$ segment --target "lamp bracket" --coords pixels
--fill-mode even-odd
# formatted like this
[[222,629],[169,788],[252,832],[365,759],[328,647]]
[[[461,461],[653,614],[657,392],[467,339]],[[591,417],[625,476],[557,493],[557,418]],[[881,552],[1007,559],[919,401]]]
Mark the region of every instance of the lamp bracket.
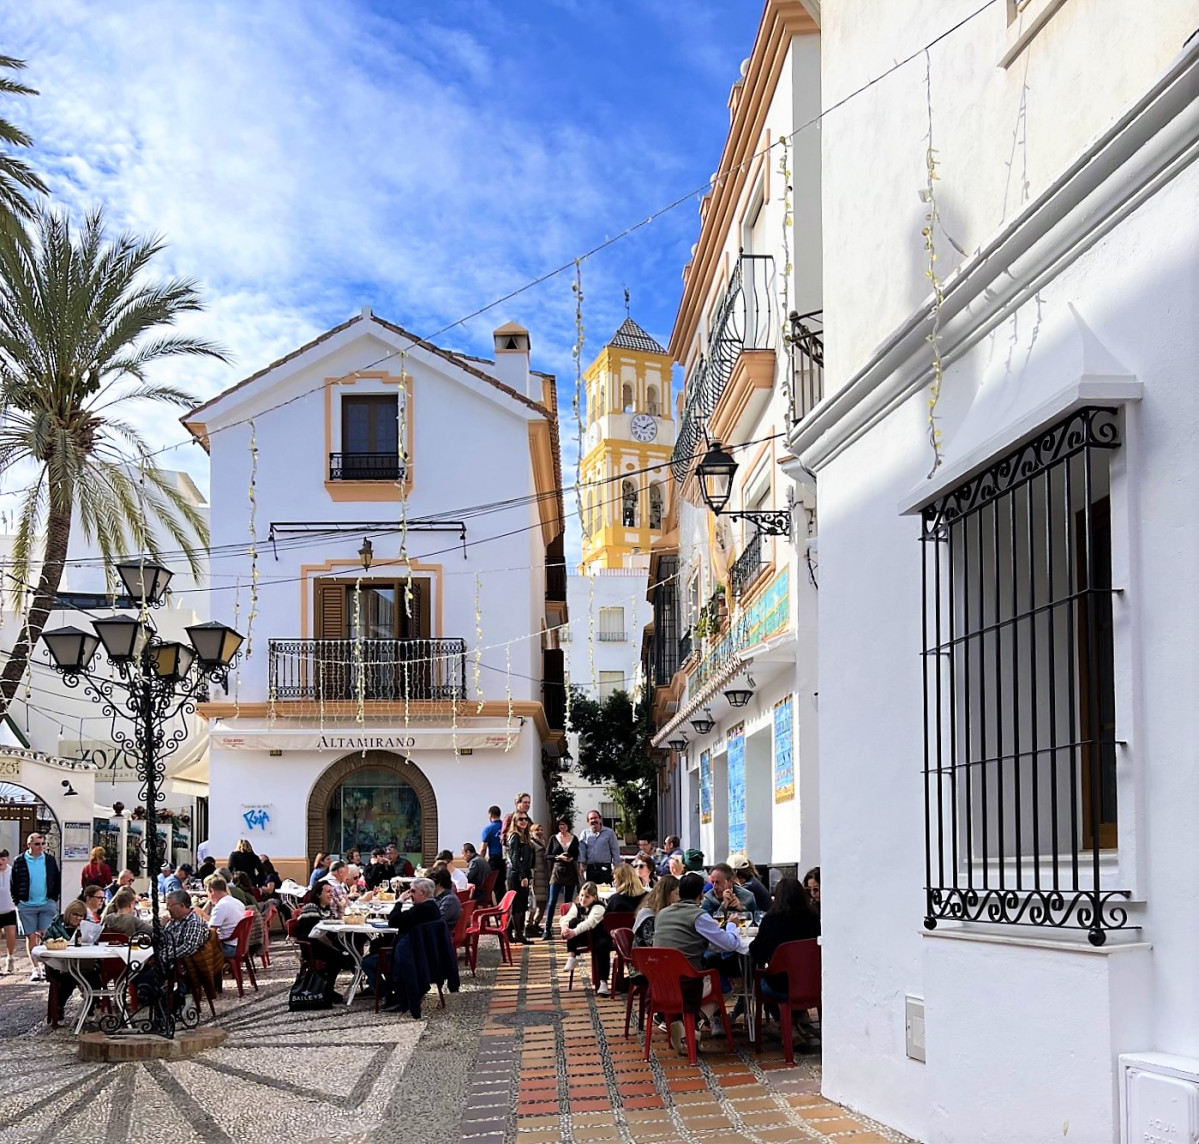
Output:
[[790,537],[792,516],[790,506],[786,509],[726,512],[719,515],[732,520],[740,519],[752,522],[760,533],[765,535]]

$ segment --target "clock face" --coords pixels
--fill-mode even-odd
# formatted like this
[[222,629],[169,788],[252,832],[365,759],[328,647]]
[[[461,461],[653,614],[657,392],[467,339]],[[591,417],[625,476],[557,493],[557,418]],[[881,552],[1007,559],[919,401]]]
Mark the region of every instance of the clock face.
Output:
[[657,431],[657,423],[655,418],[647,414],[642,413],[634,416],[630,423],[630,431],[634,440],[644,443],[652,442],[655,438]]

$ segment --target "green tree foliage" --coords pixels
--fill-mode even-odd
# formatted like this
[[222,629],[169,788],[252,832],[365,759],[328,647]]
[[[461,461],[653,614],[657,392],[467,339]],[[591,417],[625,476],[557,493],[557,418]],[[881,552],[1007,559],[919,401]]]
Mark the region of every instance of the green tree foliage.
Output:
[[[14,233],[20,233],[16,219],[33,217],[34,209],[28,198],[29,193],[47,193],[47,187],[27,163],[17,155],[12,153],[13,149],[30,147],[33,141],[27,133],[5,118],[0,118],[0,227]],[[24,70],[26,61],[0,55],[0,95],[36,95],[38,91],[3,73]]]
[[588,782],[608,785],[623,812],[626,828],[635,830],[639,838],[656,834],[657,768],[649,748],[650,728],[648,705],[643,701],[635,706],[628,692],[619,689],[598,703],[576,688],[571,688],[571,729],[579,735],[578,771]]
[[146,375],[148,368],[163,360],[183,356],[225,357],[215,344],[169,330],[182,315],[202,309],[198,285],[191,279],[153,280],[147,272],[164,243],[159,237],[107,236],[100,211],[92,212],[77,229],[65,213],[42,211],[22,236],[0,233],[0,478],[23,484],[10,571],[27,620],[0,677],[0,712],[6,710],[25,672],[60,585],[75,513],[85,538],[96,542],[107,565],[137,551],[160,555],[154,520],[160,521],[195,572],[208,539],[207,522],[150,455],[152,451],[127,413],[143,401],[190,409],[196,402],[186,391]]

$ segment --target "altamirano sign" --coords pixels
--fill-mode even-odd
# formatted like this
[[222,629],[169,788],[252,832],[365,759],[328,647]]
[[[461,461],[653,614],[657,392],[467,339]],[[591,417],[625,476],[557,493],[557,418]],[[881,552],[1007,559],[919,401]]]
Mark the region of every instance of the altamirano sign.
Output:
[[307,750],[339,752],[377,750],[405,752],[426,750],[507,749],[515,744],[520,734],[519,726],[508,729],[414,729],[410,731],[344,733],[297,729],[227,729],[217,726],[210,731],[210,743],[213,748],[231,750]]

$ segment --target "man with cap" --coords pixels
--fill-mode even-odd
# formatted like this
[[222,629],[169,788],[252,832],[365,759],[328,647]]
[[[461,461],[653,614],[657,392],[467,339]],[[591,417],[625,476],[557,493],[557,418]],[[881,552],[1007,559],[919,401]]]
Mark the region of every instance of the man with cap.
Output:
[[727,865],[731,867],[738,885],[753,894],[758,912],[766,912],[773,905],[770,892],[760,879],[758,873],[746,854],[739,852],[729,854]]
[[174,891],[186,889],[186,885],[193,873],[191,866],[182,862],[177,868],[164,879],[160,888],[162,898]]

